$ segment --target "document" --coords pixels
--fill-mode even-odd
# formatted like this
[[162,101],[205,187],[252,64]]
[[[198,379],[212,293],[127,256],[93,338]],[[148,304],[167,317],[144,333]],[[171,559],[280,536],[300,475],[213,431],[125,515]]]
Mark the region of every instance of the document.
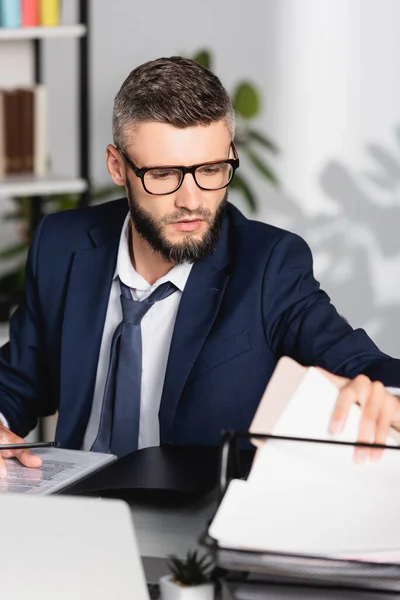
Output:
[[67,487],[79,480],[115,461],[117,457],[111,454],[107,454],[55,448],[43,448],[32,452],[43,459],[42,467],[35,469],[25,467],[16,459],[5,459],[7,470],[7,477],[0,481],[0,493],[4,492],[45,495],[53,494]]
[[[358,465],[353,460],[354,447],[281,440],[255,441],[259,446],[248,480],[232,480],[209,529],[210,535],[224,548],[237,549],[351,560],[400,563],[400,450],[396,450],[397,444],[397,432],[393,432],[388,442],[394,448],[385,450],[380,461]],[[250,428],[250,432],[269,433],[287,436],[356,441],[361,411],[356,405],[352,407],[346,427],[342,434],[334,436],[329,433],[329,425],[338,395],[336,387],[318,371],[312,368],[306,369],[288,359],[282,359],[264,396]]]

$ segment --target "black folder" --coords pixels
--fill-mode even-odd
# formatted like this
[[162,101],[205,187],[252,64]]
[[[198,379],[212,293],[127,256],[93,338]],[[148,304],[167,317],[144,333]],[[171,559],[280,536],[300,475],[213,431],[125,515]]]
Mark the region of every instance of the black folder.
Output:
[[[127,500],[133,499],[153,498],[177,501],[196,500],[214,490],[218,490],[220,479],[220,461],[221,451],[220,447],[180,446],[163,446],[146,448],[132,453],[122,458],[99,471],[65,489],[62,493],[80,495],[111,497],[119,497]],[[255,451],[243,451],[240,457],[245,468],[250,466]]]

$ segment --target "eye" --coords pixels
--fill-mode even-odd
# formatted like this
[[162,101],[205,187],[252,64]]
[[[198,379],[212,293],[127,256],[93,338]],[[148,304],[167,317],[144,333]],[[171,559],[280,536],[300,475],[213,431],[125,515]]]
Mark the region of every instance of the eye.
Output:
[[219,173],[223,170],[223,168],[221,164],[216,164],[218,165],[207,165],[203,167],[202,166],[199,170],[202,175],[210,176],[215,175]]
[[156,170],[148,171],[147,176],[151,177],[152,179],[163,180],[170,178],[176,177],[176,171],[172,170],[164,169],[158,169]]

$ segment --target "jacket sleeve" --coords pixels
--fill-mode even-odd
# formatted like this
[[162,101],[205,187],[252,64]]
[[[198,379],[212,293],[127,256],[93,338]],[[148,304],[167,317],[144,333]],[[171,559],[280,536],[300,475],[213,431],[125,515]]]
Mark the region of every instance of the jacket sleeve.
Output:
[[362,329],[353,329],[344,318],[339,315],[326,293],[321,289],[313,274],[313,264],[311,252],[305,241],[297,235],[286,233],[277,241],[271,254],[265,270],[263,286],[263,316],[265,333],[267,340],[277,357],[285,355],[292,357],[303,365],[323,367],[329,371],[347,377],[353,377],[363,372],[373,379],[380,380],[387,385],[400,386],[400,361],[383,354]]
[[21,436],[26,436],[36,425],[38,417],[49,414],[47,397],[48,393],[46,383],[48,379],[46,370],[44,346],[44,323],[39,304],[36,275],[37,271],[38,250],[44,225],[46,219],[43,219],[38,227],[29,251],[26,268],[25,298],[24,302],[15,312],[10,321],[10,341],[0,349],[0,411],[8,422],[11,430]]

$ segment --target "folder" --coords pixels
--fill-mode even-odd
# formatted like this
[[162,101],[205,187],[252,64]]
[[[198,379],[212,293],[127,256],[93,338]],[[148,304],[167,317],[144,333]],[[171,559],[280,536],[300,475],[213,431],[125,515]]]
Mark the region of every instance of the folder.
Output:
[[[141,449],[126,456],[98,472],[93,474],[65,489],[60,493],[74,495],[97,495],[123,498],[128,500],[151,495],[155,498],[164,497],[179,500],[186,500],[197,499],[219,488],[220,458],[220,447],[181,446],[161,446]],[[249,450],[240,453],[244,470],[251,465],[254,451]]]
[[[328,430],[338,395],[338,389],[316,369],[303,367],[284,357],[279,361],[248,432],[226,432],[221,452],[220,501],[215,514],[201,540],[215,555],[219,567],[232,572],[260,574],[265,580],[297,584],[400,591],[400,520],[397,515],[400,502],[400,455],[396,432],[390,433],[381,461],[357,466],[352,458],[356,446],[375,448],[375,444],[360,444],[356,442],[360,415],[360,408],[353,405],[344,432],[334,437]],[[240,476],[240,456],[237,451],[243,440],[251,440],[257,451],[247,479]]]
[[[241,486],[247,482],[241,475],[242,467],[238,450],[241,440],[250,438],[255,435],[259,442],[275,443],[275,447],[290,445],[303,445],[313,452],[318,452],[321,447],[328,445],[339,452],[347,452],[360,444],[343,441],[323,440],[278,436],[271,434],[253,434],[249,432],[241,432],[227,431],[224,436],[221,452],[220,484],[219,488],[220,500],[214,515],[200,539],[200,543],[213,553],[218,567],[223,576],[230,576],[230,580],[243,583],[249,581],[257,585],[272,584],[316,587],[321,586],[331,589],[344,590],[396,591],[400,593],[400,537],[392,536],[399,541],[396,547],[384,552],[384,548],[377,554],[360,552],[348,557],[338,557],[287,551],[268,548],[268,543],[262,548],[253,549],[236,547],[232,544],[226,544],[211,534],[216,530],[216,518],[231,485]],[[384,452],[394,453],[400,465],[400,448],[388,446]],[[231,526],[236,529],[241,527],[239,512],[232,520]],[[396,512],[391,518],[390,523],[398,521]],[[272,517],[279,522],[280,516]],[[266,503],[265,511],[269,510]],[[268,480],[265,486],[268,490]]]

